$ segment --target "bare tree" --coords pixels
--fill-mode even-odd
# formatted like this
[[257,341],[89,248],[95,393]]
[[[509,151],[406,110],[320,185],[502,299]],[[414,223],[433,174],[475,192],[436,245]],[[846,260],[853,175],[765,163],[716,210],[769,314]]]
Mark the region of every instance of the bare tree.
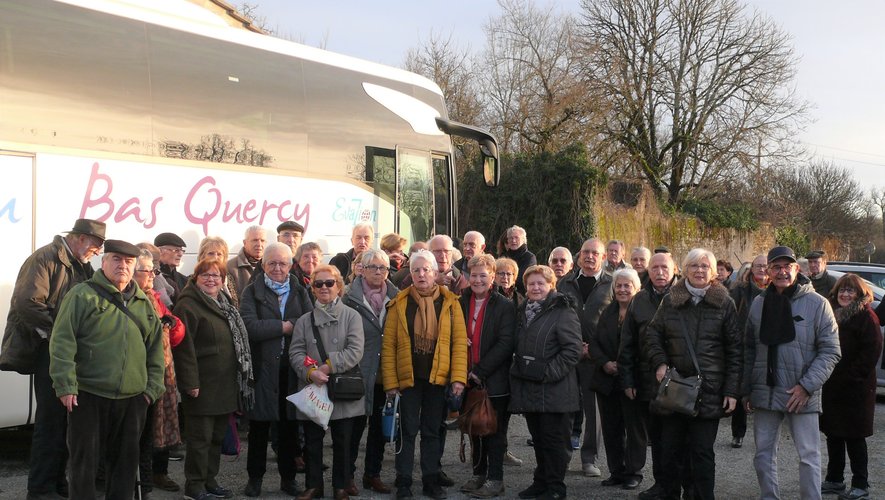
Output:
[[574,142],[588,143],[592,132],[588,124],[595,100],[588,98],[588,89],[579,79],[579,64],[573,45],[574,20],[570,15],[556,13],[551,7],[540,7],[526,0],[499,0],[502,11],[501,17],[490,19],[486,25],[487,43],[480,74],[485,102],[485,120],[497,134],[504,149],[514,152],[554,151]]
[[872,188],[870,192],[870,197],[872,204],[879,209],[881,218],[882,228],[883,234],[883,238],[885,238],[885,187]]
[[579,28],[582,49],[586,52],[584,74],[587,84],[610,101],[611,109],[600,132],[603,138],[623,150],[631,168],[672,204],[678,205],[685,190],[716,189],[745,175],[747,170],[767,158],[789,156],[794,153],[785,144],[797,126],[801,126],[807,106],[790,87],[796,73],[796,61],[788,35],[760,13],[745,14],[744,8],[735,0],[583,0],[583,18]]
[[[454,120],[470,124],[478,123],[482,110],[482,104],[478,96],[475,65],[471,56],[469,48],[461,48],[453,42],[451,34],[447,37],[431,32],[430,37],[415,48],[409,50],[404,63],[405,69],[422,75],[437,83],[441,88],[446,104],[449,117]],[[476,142],[458,137],[452,137],[458,153],[456,164],[460,170],[478,153]]]
[[869,240],[868,212],[869,201],[863,190],[848,169],[827,161],[813,160],[805,166],[799,166],[769,171],[766,176],[768,191],[757,193],[764,201],[763,215],[771,222],[777,224],[795,224],[814,236],[835,236],[854,246],[865,244]]

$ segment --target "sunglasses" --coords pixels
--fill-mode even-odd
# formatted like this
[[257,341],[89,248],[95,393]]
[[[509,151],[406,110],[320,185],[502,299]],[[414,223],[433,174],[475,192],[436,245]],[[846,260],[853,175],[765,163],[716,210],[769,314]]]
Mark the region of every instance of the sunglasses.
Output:
[[326,280],[317,280],[312,282],[312,287],[319,289],[324,287],[333,288],[337,284],[336,280],[332,279]]

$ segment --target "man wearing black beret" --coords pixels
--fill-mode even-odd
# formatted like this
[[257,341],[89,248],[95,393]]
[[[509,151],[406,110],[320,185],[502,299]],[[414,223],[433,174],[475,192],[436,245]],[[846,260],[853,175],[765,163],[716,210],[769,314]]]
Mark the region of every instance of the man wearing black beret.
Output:
[[290,247],[294,256],[298,248],[301,244],[305,230],[302,225],[294,221],[286,221],[277,226],[277,241],[285,244]]
[[169,284],[174,288],[174,292],[171,297],[173,301],[177,300],[179,294],[181,290],[187,283],[187,276],[177,271],[177,269],[185,252],[186,245],[183,239],[174,233],[168,232],[164,232],[156,236],[154,240],[154,245],[157,246],[160,252],[160,269],[161,273]]
[[76,286],[67,294],[60,307],[49,341],[50,373],[56,394],[68,414],[68,449],[70,456],[70,498],[96,498],[95,477],[99,463],[105,463],[107,498],[130,498],[133,494],[139,459],[139,440],[145,423],[147,407],[165,392],[164,375],[165,365],[161,322],[148,298],[132,279],[140,249],[125,241],[106,239],[100,269],[87,281]]

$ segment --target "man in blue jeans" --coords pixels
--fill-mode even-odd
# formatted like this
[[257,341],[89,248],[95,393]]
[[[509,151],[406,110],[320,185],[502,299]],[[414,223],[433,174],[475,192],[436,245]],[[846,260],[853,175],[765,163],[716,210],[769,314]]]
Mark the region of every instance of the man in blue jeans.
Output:
[[770,284],[764,292],[754,299],[746,326],[744,374],[744,394],[750,397],[745,403],[747,412],[755,411],[754,432],[756,451],[754,462],[762,499],[779,499],[777,460],[777,448],[782,421],[787,420],[800,461],[799,473],[800,495],[803,499],[821,499],[821,458],[818,420],[821,409],[820,391],[841,356],[836,320],[829,302],[815,291],[808,279],[800,274],[794,251],[788,247],[778,246],[768,252],[767,261]]

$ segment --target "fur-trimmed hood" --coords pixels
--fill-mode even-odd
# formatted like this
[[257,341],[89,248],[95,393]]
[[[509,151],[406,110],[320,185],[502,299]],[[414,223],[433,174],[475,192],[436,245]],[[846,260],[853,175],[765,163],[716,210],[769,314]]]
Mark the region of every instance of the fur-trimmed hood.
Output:
[[[716,308],[722,308],[730,298],[729,292],[724,286],[717,282],[712,282],[705,295],[703,301]],[[671,303],[676,307],[681,307],[691,300],[691,294],[687,288],[685,282],[687,278],[681,278],[671,287],[669,292]]]
[[831,301],[835,317],[840,327],[845,325],[857,315],[866,309],[867,305],[871,303],[871,299],[866,296],[862,296],[844,307],[840,307],[837,301]]

